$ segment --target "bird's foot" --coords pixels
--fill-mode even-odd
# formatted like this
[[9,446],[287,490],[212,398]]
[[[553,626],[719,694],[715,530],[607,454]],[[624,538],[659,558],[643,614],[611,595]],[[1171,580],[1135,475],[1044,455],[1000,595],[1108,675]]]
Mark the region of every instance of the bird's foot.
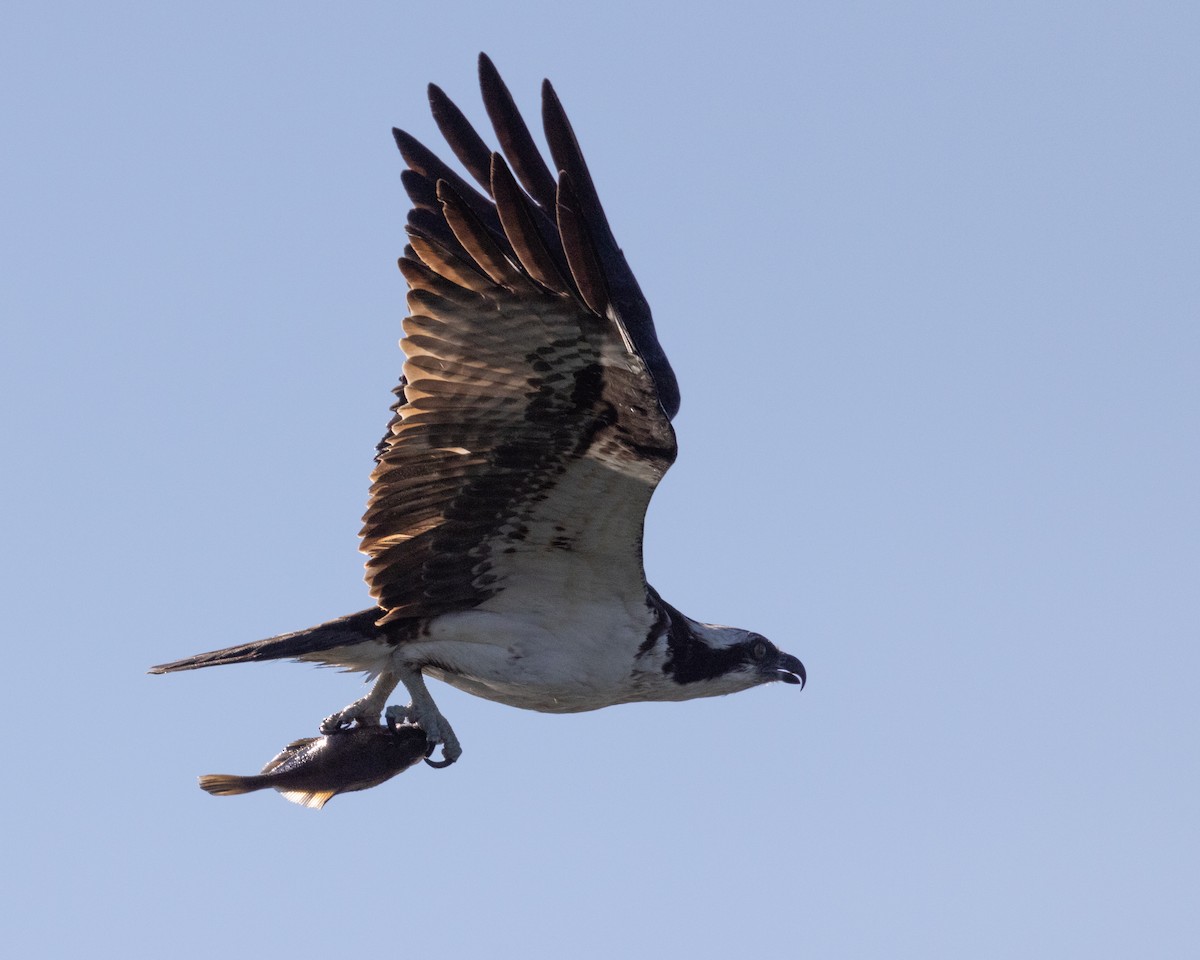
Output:
[[389,726],[393,726],[408,724],[417,724],[415,708],[410,704],[405,706],[395,705],[391,705],[387,706],[384,712],[384,720]]
[[461,756],[462,748],[450,725],[436,708],[431,711],[419,711],[413,703],[405,706],[389,705],[384,712],[385,719],[389,726],[405,723],[415,724],[423,730],[430,745],[429,755],[431,755],[439,744],[442,749],[442,760],[431,760],[427,754],[425,762],[431,766],[441,768],[451,765]]
[[326,735],[351,729],[355,727],[373,726],[380,723],[378,707],[373,704],[365,702],[364,698],[325,718],[320,725],[320,732]]
[[368,694],[360,698],[341,710],[324,719],[320,725],[320,732],[325,735],[358,727],[377,726],[380,722],[380,712],[397,684],[397,678],[390,672],[384,672],[379,675]]

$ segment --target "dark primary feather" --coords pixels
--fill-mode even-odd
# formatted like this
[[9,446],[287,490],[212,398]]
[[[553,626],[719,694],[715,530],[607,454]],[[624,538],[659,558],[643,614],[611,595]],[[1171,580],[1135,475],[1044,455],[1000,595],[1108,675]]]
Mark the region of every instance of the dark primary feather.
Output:
[[518,185],[503,157],[498,154],[492,154],[491,181],[492,191],[503,228],[521,264],[533,279],[552,291],[570,293],[572,288],[566,278],[569,270],[563,257],[555,226],[549,224],[544,214]]
[[569,268],[582,298],[589,309],[598,314],[606,314],[610,302],[609,291],[602,263],[587,221],[583,216],[569,173],[563,171],[560,175],[557,206],[556,210],[560,237]]
[[504,153],[521,183],[530,196],[549,214],[553,212],[557,190],[555,176],[548,168],[507,87],[487,54],[481,54],[479,60],[480,83],[485,107]]
[[404,159],[412,170],[434,183],[442,179],[451,184],[460,195],[466,199],[480,218],[487,222],[489,227],[499,234],[501,230],[494,207],[489,200],[472,188],[468,183],[415,138],[400,129],[393,129],[393,136]]
[[[503,590],[526,556],[542,556],[566,546],[625,571],[642,583],[639,529],[650,494],[676,454],[669,418],[679,406],[676,382],[654,335],[651,315],[608,225],[575,138],[552,88],[544,88],[546,131],[560,174],[556,182],[490,60],[480,57],[483,98],[505,156],[494,154],[443,90],[430,86],[431,107],[450,148],[488,195],[476,190],[412,136],[396,130],[396,141],[409,167],[402,180],[415,206],[409,217],[410,244],[399,264],[410,287],[403,345],[407,357],[388,433],[381,442],[362,534],[370,590],[390,622],[472,607]],[[588,531],[585,514],[600,510],[617,516],[633,534],[616,543]],[[608,496],[613,502],[585,502],[589,496]]]
[[492,152],[459,109],[436,84],[428,84],[428,94],[432,113],[440,131],[455,155],[482,188],[490,193],[491,165]]
[[559,172],[560,194],[563,181],[568,179],[577,198],[577,214],[587,226],[592,245],[601,261],[609,299],[608,305],[619,317],[654,377],[661,404],[669,417],[673,418],[679,409],[680,397],[676,379],[656,336],[650,309],[637,281],[615,239],[601,205],[590,173],[562,104],[549,81],[543,82],[543,123],[548,143]]

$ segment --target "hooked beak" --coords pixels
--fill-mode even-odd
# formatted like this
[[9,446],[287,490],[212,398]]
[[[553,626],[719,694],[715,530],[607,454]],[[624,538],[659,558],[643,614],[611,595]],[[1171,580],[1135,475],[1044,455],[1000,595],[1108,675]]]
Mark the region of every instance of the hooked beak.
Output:
[[807,678],[804,665],[798,658],[781,652],[776,666],[777,668],[776,679],[792,684],[799,684],[803,690]]

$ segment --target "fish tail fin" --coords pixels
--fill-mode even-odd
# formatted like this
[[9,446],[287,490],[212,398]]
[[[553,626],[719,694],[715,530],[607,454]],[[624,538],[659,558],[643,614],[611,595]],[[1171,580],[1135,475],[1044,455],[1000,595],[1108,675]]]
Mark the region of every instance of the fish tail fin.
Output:
[[303,630],[245,644],[199,654],[179,660],[151,667],[148,672],[152,674],[161,674],[224,664],[298,658],[343,646],[383,639],[387,634],[375,625],[384,612],[378,608],[371,608]]
[[289,801],[313,809],[320,809],[336,794],[337,790],[319,790],[285,789],[277,786],[273,777],[260,775],[248,776],[212,774],[199,777],[199,786],[211,795],[218,796],[229,796],[245,794],[273,786]]
[[244,794],[265,788],[271,785],[271,778],[262,776],[245,776],[214,774],[199,776],[199,787],[214,796],[227,796]]

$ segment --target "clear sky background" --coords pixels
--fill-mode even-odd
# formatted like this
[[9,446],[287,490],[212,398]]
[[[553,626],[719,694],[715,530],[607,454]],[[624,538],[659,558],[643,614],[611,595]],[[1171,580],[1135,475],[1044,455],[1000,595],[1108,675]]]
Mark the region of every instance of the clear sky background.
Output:
[[[838,3],[210,3],[14,3],[0,37],[3,480],[6,747],[2,940],[22,956],[241,957],[1188,957],[1200,939],[1200,272],[1200,7],[1188,2]],[[776,684],[734,697],[555,718],[434,690],[466,748],[451,770],[420,769],[313,813],[269,793],[217,800],[196,789],[198,773],[251,771],[363,691],[357,677],[286,662],[149,678],[149,664],[306,626],[368,605],[355,534],[399,362],[405,203],[391,125],[436,142],[424,85],[436,80],[481,124],[474,58],[488,50],[529,116],[543,75],[555,80],[682,384],[681,456],[652,506],[645,543],[651,582],[691,616],[759,629],[808,665],[807,690]]]

